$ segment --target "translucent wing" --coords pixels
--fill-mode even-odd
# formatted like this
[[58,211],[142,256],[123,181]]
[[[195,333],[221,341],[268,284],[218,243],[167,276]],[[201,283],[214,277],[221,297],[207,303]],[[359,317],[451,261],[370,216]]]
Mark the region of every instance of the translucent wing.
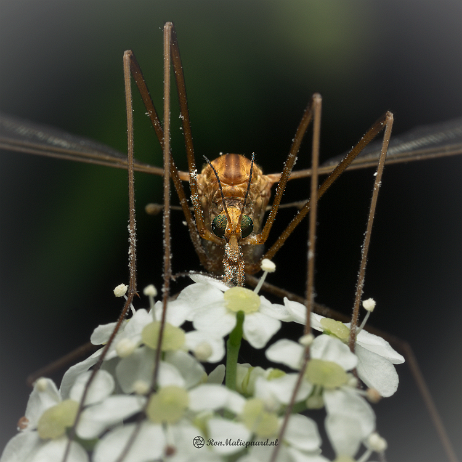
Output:
[[[462,118],[431,125],[421,126],[399,136],[392,135],[387,154],[387,164],[394,163],[403,162],[454,155],[462,153]],[[381,142],[379,141],[368,145],[352,164],[350,169],[359,168],[364,168],[376,165],[380,154]],[[338,163],[347,153],[328,160],[322,167],[335,167]]]
[[[126,169],[127,156],[108,146],[49,126],[38,124],[0,113],[0,149],[29,153]],[[404,162],[462,154],[462,118],[440,123],[419,127],[399,136],[392,136],[387,155],[387,164]],[[351,165],[348,170],[372,167],[376,165],[380,154],[381,142],[374,142],[367,146]],[[163,169],[135,160],[135,170],[163,176]],[[320,168],[320,173],[330,173],[347,153],[329,159]],[[310,169],[292,172],[290,179],[295,179],[310,176]],[[270,175],[276,183],[279,179],[280,173]],[[184,175],[182,179],[187,181],[188,177]]]
[[[71,160],[127,169],[127,156],[105,145],[52,127],[31,122],[0,113],[0,149],[9,150]],[[163,169],[135,160],[135,170],[163,176]]]
[[[392,135],[388,150],[387,159],[387,164],[404,162],[457,155],[462,153],[462,118],[460,118],[440,123],[418,127],[400,136],[396,136]],[[366,168],[376,166],[380,155],[381,141],[377,141],[368,145],[349,167],[349,170]],[[343,153],[345,154],[333,157],[321,165],[320,169],[320,173],[325,174],[330,173],[345,156],[348,152]],[[311,175],[311,170],[301,170],[292,173],[290,179],[294,179],[306,177]]]

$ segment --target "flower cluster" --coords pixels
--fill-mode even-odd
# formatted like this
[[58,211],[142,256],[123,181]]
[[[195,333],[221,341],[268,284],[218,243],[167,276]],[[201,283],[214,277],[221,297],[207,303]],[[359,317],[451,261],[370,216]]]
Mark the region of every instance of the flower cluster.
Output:
[[[390,396],[396,391],[398,379],[393,365],[404,361],[385,341],[362,330],[358,334],[354,354],[346,345],[349,326],[312,313],[311,326],[322,333],[315,338],[310,334],[297,343],[283,338],[266,349],[266,356],[276,367],[266,369],[236,362],[242,338],[257,350],[265,347],[284,322],[305,323],[305,306],[285,299],[283,305],[273,304],[253,291],[239,287],[231,288],[209,277],[194,275],[194,283],[184,289],[175,300],[168,303],[161,352],[157,352],[162,314],[162,302],[154,303],[152,287],[145,292],[151,298],[150,308],[134,310],[131,318],[125,321],[108,349],[101,367],[88,385],[92,367],[100,360],[104,346],[83,361],[71,367],[64,375],[59,390],[50,379],[42,378],[36,381],[17,435],[6,446],[0,462],[16,462],[61,461],[66,451],[68,462],[105,461],[146,462],[156,460],[179,462],[195,460],[253,462],[269,459],[278,446],[278,461],[317,462],[328,461],[321,453],[321,442],[316,423],[305,415],[312,409],[326,408],[325,430],[339,461],[353,461],[363,445],[362,461],[366,461],[373,452],[384,452],[387,443],[375,432],[375,415],[365,396]],[[115,326],[113,323],[97,327],[90,338],[95,345],[106,345]],[[310,347],[308,366],[303,368],[307,343]],[[298,413],[283,417],[290,404]],[[221,362],[225,355],[225,339],[228,335],[226,368]],[[188,332],[181,328],[188,320],[194,329]],[[370,390],[360,389],[357,376]],[[117,295],[123,294],[123,287],[118,287]],[[278,369],[276,364],[284,364],[285,370]],[[156,367],[156,356],[161,358]]]

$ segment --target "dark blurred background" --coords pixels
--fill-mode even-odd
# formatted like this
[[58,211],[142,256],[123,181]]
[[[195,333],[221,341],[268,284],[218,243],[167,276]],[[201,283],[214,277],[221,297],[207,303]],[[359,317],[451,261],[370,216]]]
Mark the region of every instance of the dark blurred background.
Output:
[[[133,49],[142,67],[159,111],[162,103],[162,27],[165,21],[175,22],[183,60],[197,159],[217,156],[219,152],[256,153],[258,163],[269,173],[280,172],[300,117],[313,91],[323,94],[322,160],[348,150],[381,114],[390,109],[395,115],[394,135],[420,125],[451,119],[462,115],[462,4],[458,1],[323,1],[145,1],[79,2],[2,0],[0,4],[0,110],[97,140],[126,152],[126,133],[122,63],[123,51]],[[127,279],[127,172],[26,155],[0,152],[1,223],[0,448],[15,434],[16,421],[23,415],[29,393],[24,380],[28,374],[86,341],[95,326],[115,319],[122,304],[112,296],[112,288]],[[460,458],[462,421],[460,328],[462,299],[461,191],[462,159],[450,158],[388,167],[385,171],[372,240],[364,296],[376,298],[378,305],[371,323],[411,342]],[[346,174],[320,202],[316,281],[317,301],[347,314],[351,309],[363,235],[373,181],[373,170]],[[397,394],[376,406],[379,432],[389,441],[388,460],[444,460],[440,444],[406,365],[398,366],[401,382]],[[153,281],[159,288],[162,271],[161,218],[144,215],[144,204],[162,201],[160,178],[138,173],[136,180],[140,289]],[[268,281],[300,294],[304,293],[306,240],[306,225],[298,229],[274,260],[279,269]],[[140,104],[135,105],[135,153],[138,159],[161,166],[161,152]],[[179,211],[173,219],[173,271],[200,269]],[[181,168],[186,166],[176,107],[172,108],[174,156]],[[299,181],[288,185],[285,201],[307,198],[309,182]],[[299,157],[298,168],[310,166],[309,136]],[[276,236],[294,213],[279,213],[271,239]]]

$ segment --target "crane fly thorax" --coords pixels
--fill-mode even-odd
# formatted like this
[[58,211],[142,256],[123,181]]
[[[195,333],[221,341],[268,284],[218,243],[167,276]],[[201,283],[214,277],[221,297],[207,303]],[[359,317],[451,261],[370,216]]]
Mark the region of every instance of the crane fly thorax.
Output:
[[[252,220],[254,233],[260,231],[264,213],[270,197],[273,181],[269,180],[262,172],[260,168],[255,164],[251,167],[251,161],[242,155],[236,154],[225,154],[210,162],[218,175],[220,181],[222,192],[219,187],[217,176],[210,165],[206,165],[197,177],[198,190],[206,226],[210,231],[214,219],[224,213],[223,197],[228,211],[233,209],[233,216],[239,216],[241,212]],[[249,184],[251,168],[252,172],[249,194],[244,207],[244,200]]]

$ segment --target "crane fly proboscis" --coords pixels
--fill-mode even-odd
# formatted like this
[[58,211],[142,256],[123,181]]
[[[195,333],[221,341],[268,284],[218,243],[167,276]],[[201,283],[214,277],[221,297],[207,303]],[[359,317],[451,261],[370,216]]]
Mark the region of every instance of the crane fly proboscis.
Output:
[[[59,157],[122,168],[126,168],[126,158],[116,151],[88,140],[83,140],[77,137],[5,116],[1,116],[0,146],[5,149]],[[456,154],[461,152],[461,141],[462,134],[461,121],[457,120],[436,126],[424,127],[413,132],[401,139],[392,140],[389,149],[389,161],[398,162]],[[222,182],[223,196],[234,202],[226,214],[229,223],[231,216],[236,217],[236,223],[240,224],[245,216],[250,218],[251,213],[243,213],[245,193],[237,198],[226,192],[227,185],[233,186],[234,179],[229,185],[224,180],[228,175],[229,169],[236,165],[235,169],[241,172],[241,166],[245,165],[244,191],[252,188],[251,180],[263,176],[254,163],[252,176],[250,173],[250,162],[244,157],[234,154],[221,157],[211,163],[216,171],[216,175],[209,165],[196,177],[200,188],[203,174],[205,187],[209,188],[211,183]],[[222,218],[213,223],[221,213],[211,216],[207,214],[207,207],[212,208],[213,200],[204,199],[202,207],[198,211],[199,201],[195,202],[196,221],[189,220],[188,225],[196,224],[196,231],[203,237],[218,236],[214,229],[219,228],[218,234],[227,233],[233,236],[242,231],[234,229],[230,230],[218,224]],[[369,145],[350,168],[363,168],[376,164],[379,151],[376,145]],[[202,257],[202,261],[207,270],[217,273],[221,272],[221,257],[211,256],[213,250],[204,255],[196,240],[196,250]],[[286,168],[282,173],[266,175],[266,191],[284,175],[289,179],[294,179],[309,176],[309,171],[290,172],[290,168]],[[162,176],[164,170],[136,161],[134,169]],[[241,265],[237,269],[231,268],[226,281],[237,284],[243,284]],[[248,252],[247,267],[254,273],[259,256],[253,249]],[[220,205],[223,201],[220,189],[215,185],[208,194],[217,196],[216,209],[225,210]],[[194,166],[190,166],[190,172],[178,174],[180,179],[188,180],[194,177]],[[327,173],[333,170],[338,163],[333,161],[321,168],[321,173]],[[254,233],[260,229],[263,219],[259,216],[254,218]],[[201,213],[205,213],[203,226],[207,231],[197,228]],[[246,207],[255,207],[255,199],[251,199]],[[264,212],[267,204],[263,202],[259,208]],[[211,237],[212,244],[224,244]],[[270,224],[277,210],[273,208],[272,219],[267,220]],[[256,240],[257,245],[262,244],[261,240]],[[296,135],[297,142],[302,142]],[[190,210],[188,206],[182,210]],[[294,156],[299,149],[295,149]],[[182,113],[183,120],[186,115]]]

